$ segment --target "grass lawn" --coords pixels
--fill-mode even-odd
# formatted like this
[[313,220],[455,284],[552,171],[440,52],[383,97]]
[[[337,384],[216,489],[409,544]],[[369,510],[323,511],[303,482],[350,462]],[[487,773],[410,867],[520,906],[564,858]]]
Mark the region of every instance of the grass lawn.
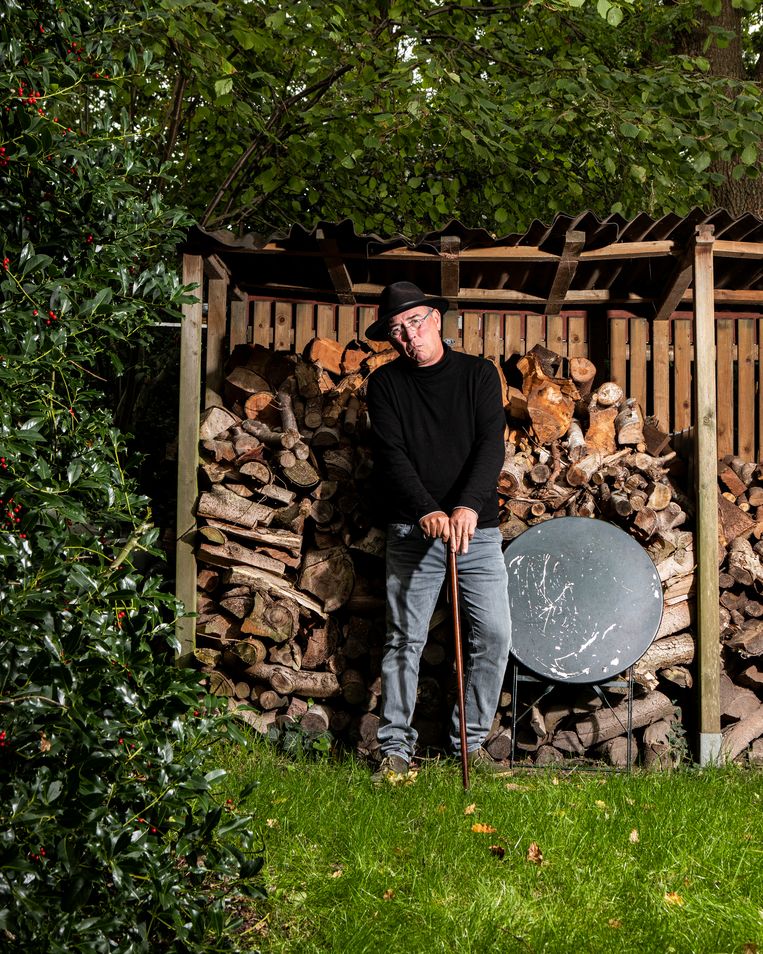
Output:
[[519,773],[507,780],[474,780],[469,793],[462,790],[459,765],[453,762],[425,765],[412,785],[372,787],[368,768],[352,761],[290,761],[264,742],[253,742],[250,751],[232,748],[219,754],[233,800],[247,783],[259,783],[238,809],[253,812],[260,823],[269,896],[248,912],[245,938],[251,951],[310,954],[489,952],[659,952],[663,954],[763,954],[763,773],[733,769],[686,769],[668,774]]

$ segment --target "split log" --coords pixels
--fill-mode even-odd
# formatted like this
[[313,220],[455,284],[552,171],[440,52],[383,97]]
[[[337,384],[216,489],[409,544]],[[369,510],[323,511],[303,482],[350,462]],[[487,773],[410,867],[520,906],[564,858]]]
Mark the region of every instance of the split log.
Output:
[[324,550],[310,551],[305,554],[299,579],[299,587],[317,597],[323,602],[324,612],[329,613],[344,605],[352,592],[355,580],[354,568],[351,557],[345,547],[341,546]]
[[596,368],[594,364],[586,358],[579,356],[570,357],[570,375],[575,384],[579,394],[580,398],[586,397],[590,392],[596,373]]
[[738,654],[743,659],[763,655],[763,619],[748,619],[743,622],[736,633],[726,641],[725,646]]
[[661,719],[646,727],[643,737],[643,763],[645,768],[649,770],[665,770],[673,767],[673,761],[671,749],[671,726],[669,721]]
[[[576,723],[575,729],[582,745],[588,747],[608,740],[623,733],[627,724],[627,703],[621,703],[613,709],[604,708]],[[670,699],[659,691],[655,691],[644,697],[634,699],[632,709],[633,727],[637,728],[647,725],[660,719],[673,717],[674,706]]]
[[618,445],[637,445],[645,443],[643,430],[644,418],[639,404],[635,399],[627,398],[615,420],[615,427]]
[[264,663],[258,663],[246,668],[245,675],[268,682],[275,691],[281,694],[288,695],[295,693],[306,697],[327,698],[340,695],[341,689],[337,676],[329,672],[318,672],[302,670],[296,671],[286,667]]
[[756,711],[723,732],[720,756],[731,762],[736,758],[756,739],[763,735],[763,704],[760,704]]
[[215,485],[212,490],[201,494],[197,507],[197,515],[203,517],[210,517],[251,528],[260,525],[267,526],[273,518],[273,512],[271,508],[240,496],[220,485]]

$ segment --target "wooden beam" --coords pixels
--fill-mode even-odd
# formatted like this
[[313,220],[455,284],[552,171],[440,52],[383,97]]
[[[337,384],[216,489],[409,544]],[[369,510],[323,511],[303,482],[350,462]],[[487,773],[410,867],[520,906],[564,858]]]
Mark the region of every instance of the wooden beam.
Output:
[[558,263],[556,273],[548,297],[544,314],[554,316],[559,314],[564,303],[571,284],[578,267],[580,254],[585,243],[585,232],[571,230],[566,233],[564,247]]
[[177,475],[176,544],[176,596],[183,603],[184,613],[176,621],[176,634],[180,645],[176,659],[178,665],[186,665],[192,656],[195,645],[196,581],[197,570],[193,543],[188,534],[196,525],[195,506],[198,493],[197,474],[200,413],[202,304],[203,284],[203,260],[201,256],[183,255],[183,285],[196,287],[196,300],[182,306],[179,406]]
[[624,243],[616,243],[597,249],[582,252],[580,258],[584,261],[597,261],[657,257],[669,255],[674,252],[674,243],[668,239],[661,241],[651,241]]
[[340,303],[345,305],[349,304],[354,305],[356,302],[351,278],[343,257],[335,240],[326,238],[322,229],[318,229],[316,235],[320,249]]
[[720,240],[716,240],[714,244],[714,253],[716,257],[728,257],[746,259],[758,259],[763,258],[763,243],[744,242]]
[[441,296],[448,299],[449,305],[447,312],[442,316],[442,335],[445,340],[457,345],[458,339],[458,299],[460,276],[459,254],[460,250],[460,238],[456,236],[442,236],[440,251],[440,264]]
[[224,261],[214,254],[204,258],[204,273],[209,279],[220,280],[229,280],[230,276],[230,270]]
[[230,309],[231,313],[230,332],[230,348],[231,352],[237,345],[248,343],[250,334],[249,323],[249,316],[250,312],[248,295],[234,286],[231,290],[231,300]]
[[205,392],[204,407],[223,406],[222,396],[224,353],[224,346],[227,318],[228,277],[210,279],[208,285],[208,311],[207,315]]
[[694,257],[693,248],[684,253],[677,262],[673,272],[663,293],[655,303],[655,321],[668,320],[681,302],[684,294],[690,285],[693,275],[693,261]]
[[714,287],[713,252],[713,226],[698,226],[694,256],[695,418],[695,442],[694,467],[696,478],[697,522],[697,598],[698,666],[700,697],[699,729],[700,741],[699,749],[700,763],[704,765],[718,760],[721,746],[720,705],[720,643],[718,605],[719,588],[718,553],[718,507],[716,411]]

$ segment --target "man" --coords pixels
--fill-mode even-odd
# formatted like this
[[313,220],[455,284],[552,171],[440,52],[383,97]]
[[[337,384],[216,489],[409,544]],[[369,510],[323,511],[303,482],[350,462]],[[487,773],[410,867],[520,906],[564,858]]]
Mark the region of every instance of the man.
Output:
[[[465,669],[465,703],[468,757],[473,769],[503,775],[509,769],[493,760],[482,746],[497,708],[508,657],[511,633],[506,570],[501,550],[496,483],[504,458],[505,417],[497,368],[482,358],[453,351],[441,339],[441,321],[448,302],[427,296],[412,282],[396,282],[386,287],[380,299],[379,316],[366,332],[369,340],[389,340],[401,357],[379,368],[369,379],[367,397],[373,433],[377,490],[383,502],[387,524],[386,576],[387,590],[387,633],[382,664],[382,704],[378,736],[383,760],[374,780],[408,773],[417,737],[411,723],[415,705],[420,658],[427,639],[429,623],[446,574],[449,547],[457,553],[461,602],[469,622],[468,659]],[[454,710],[450,732],[453,750],[460,755],[458,712]]]

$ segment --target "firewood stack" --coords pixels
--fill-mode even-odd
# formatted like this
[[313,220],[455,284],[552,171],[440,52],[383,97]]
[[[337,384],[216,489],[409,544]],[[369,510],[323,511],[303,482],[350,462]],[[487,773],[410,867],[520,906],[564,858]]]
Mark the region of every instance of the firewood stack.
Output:
[[[334,341],[314,339],[301,357],[248,346],[237,348],[227,365],[223,406],[208,408],[201,420],[198,518],[199,591],[196,656],[213,691],[226,697],[261,732],[297,719],[306,732],[328,731],[363,755],[375,755],[384,623],[384,534],[374,523],[366,484],[371,472],[368,420],[363,398],[365,381],[374,368],[397,356],[391,349],[354,342],[344,349]],[[685,466],[667,438],[612,381],[595,386],[596,368],[584,358],[564,359],[538,345],[516,364],[521,377],[504,388],[509,431],[499,484],[502,533],[506,544],[533,523],[570,514],[608,519],[635,536],[654,560],[663,584],[665,608],[657,639],[635,667],[633,755],[649,766],[668,767],[681,753],[682,713],[692,716],[694,546],[692,501],[687,496]],[[721,624],[723,641],[724,746],[729,756],[763,757],[763,602],[758,601],[763,574],[758,539],[763,531],[763,470],[732,458],[720,467]],[[613,714],[588,688],[562,686],[521,718],[515,743],[517,755],[545,765],[580,756],[625,765],[626,683]],[[449,611],[436,611],[422,662],[416,723],[422,746],[440,746],[454,694]],[[496,758],[507,758],[511,748],[511,695],[505,691],[486,747]]]

